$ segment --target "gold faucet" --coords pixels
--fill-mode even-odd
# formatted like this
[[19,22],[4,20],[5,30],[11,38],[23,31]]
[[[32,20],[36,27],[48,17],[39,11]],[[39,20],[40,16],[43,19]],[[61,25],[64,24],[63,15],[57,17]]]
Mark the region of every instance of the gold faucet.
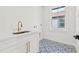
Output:
[[18,23],[18,27],[17,31],[21,31],[21,27],[23,27],[22,22],[20,20]]

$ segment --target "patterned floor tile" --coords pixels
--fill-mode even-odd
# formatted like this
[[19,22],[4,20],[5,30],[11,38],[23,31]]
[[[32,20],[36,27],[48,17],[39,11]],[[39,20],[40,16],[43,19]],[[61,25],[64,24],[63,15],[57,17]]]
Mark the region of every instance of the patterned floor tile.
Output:
[[57,42],[45,39],[42,39],[41,41],[40,39],[39,46],[40,53],[75,53],[76,51],[75,47],[71,45],[69,45]]

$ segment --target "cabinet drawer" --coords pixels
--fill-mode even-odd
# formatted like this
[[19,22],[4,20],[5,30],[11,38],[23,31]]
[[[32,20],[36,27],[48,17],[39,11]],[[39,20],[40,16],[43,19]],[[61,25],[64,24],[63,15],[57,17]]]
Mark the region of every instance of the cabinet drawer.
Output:
[[11,53],[23,53],[27,52],[27,50],[26,46],[24,42],[22,43],[23,42],[19,43],[18,43],[12,46],[10,46],[6,48],[1,51],[0,52]]

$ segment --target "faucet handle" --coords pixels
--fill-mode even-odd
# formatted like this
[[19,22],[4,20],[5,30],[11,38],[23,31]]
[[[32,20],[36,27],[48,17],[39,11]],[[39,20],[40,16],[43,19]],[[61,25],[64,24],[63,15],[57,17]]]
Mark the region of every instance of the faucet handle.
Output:
[[23,27],[22,22],[20,20],[18,23],[18,31],[21,31],[21,27]]
[[21,26],[22,27],[23,27],[22,23]]

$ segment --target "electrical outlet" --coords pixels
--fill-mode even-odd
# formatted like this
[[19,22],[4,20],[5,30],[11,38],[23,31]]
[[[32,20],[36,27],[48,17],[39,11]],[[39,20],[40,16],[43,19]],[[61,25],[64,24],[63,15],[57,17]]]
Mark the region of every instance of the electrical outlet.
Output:
[[34,28],[37,28],[37,26],[34,26]]

